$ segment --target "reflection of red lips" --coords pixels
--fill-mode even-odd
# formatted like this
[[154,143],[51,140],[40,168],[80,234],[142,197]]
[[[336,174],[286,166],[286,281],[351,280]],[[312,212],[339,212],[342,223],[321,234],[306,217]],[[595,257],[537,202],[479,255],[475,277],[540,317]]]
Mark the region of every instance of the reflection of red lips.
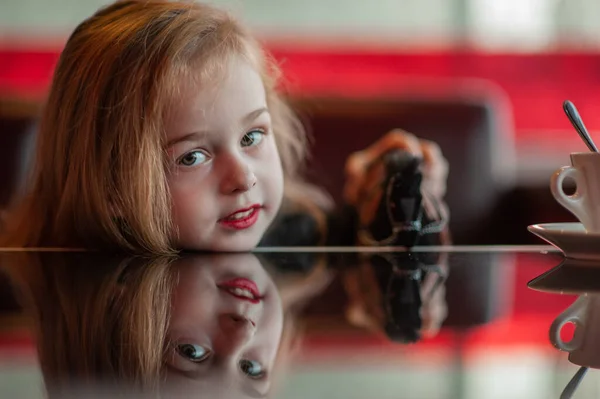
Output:
[[263,298],[260,293],[256,284],[251,280],[244,278],[237,278],[218,284],[218,288],[223,290],[234,297],[243,300],[248,301],[255,304],[259,303]]

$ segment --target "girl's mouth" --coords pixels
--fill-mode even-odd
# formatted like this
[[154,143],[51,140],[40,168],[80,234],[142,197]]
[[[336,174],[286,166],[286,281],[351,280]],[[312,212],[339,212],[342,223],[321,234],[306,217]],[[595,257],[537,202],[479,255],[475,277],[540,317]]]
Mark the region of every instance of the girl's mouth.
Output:
[[261,206],[256,204],[246,208],[238,210],[219,220],[219,223],[223,226],[234,229],[239,230],[247,229],[256,223],[260,214]]

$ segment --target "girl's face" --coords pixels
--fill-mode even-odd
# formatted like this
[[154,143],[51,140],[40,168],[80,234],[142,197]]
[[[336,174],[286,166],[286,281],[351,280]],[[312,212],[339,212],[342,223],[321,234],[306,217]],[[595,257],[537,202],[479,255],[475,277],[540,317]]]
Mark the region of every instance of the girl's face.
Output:
[[171,305],[172,312],[168,332],[170,345],[166,360],[167,368],[166,390],[176,392],[185,397],[229,397],[248,396],[260,397],[269,391],[271,378],[283,327],[283,311],[281,299],[275,285],[256,257],[252,253],[185,257],[177,265],[178,282],[174,290]]
[[172,216],[175,228],[175,243],[178,248],[223,251],[246,251],[256,246],[279,210],[283,195],[283,172],[271,125],[271,119],[267,105],[265,89],[260,76],[251,65],[239,57],[230,62],[224,79],[214,83],[204,81],[199,84],[192,80],[181,83],[180,98],[171,107],[166,126],[166,148],[169,158],[168,182],[172,200]]

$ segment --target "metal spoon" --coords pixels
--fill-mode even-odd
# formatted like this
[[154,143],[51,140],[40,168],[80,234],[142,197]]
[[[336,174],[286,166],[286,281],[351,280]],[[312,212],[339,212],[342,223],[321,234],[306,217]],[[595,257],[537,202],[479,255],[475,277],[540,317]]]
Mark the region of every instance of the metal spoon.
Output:
[[586,144],[589,149],[593,152],[599,152],[598,149],[591,138],[574,104],[570,100],[565,100],[563,104],[563,108],[570,121],[580,136]]
[[581,382],[583,378],[588,370],[588,367],[581,367],[572,378],[561,394],[560,399],[570,399]]

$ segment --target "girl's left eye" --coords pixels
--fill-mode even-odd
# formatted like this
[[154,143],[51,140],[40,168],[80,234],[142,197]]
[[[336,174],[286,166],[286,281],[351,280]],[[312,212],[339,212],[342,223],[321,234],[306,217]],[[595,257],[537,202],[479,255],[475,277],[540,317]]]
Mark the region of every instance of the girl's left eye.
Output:
[[264,138],[265,132],[264,130],[259,129],[255,129],[245,134],[241,141],[241,143],[242,147],[246,147],[258,145],[262,140]]

